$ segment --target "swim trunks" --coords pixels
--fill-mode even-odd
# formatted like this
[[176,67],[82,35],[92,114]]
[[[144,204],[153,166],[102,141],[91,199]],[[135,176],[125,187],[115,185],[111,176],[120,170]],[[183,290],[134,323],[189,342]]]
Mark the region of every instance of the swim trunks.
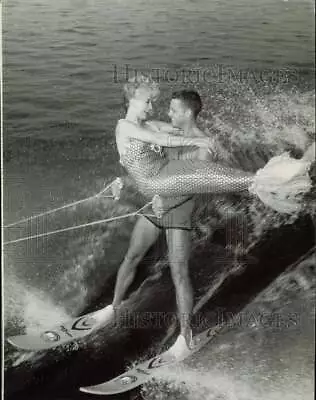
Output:
[[192,230],[192,214],[194,206],[194,201],[193,196],[189,197],[183,197],[183,200],[179,202],[179,197],[177,200],[174,198],[163,198],[164,209],[168,209],[161,218],[148,216],[145,215],[146,218],[156,226],[162,229],[177,229]]

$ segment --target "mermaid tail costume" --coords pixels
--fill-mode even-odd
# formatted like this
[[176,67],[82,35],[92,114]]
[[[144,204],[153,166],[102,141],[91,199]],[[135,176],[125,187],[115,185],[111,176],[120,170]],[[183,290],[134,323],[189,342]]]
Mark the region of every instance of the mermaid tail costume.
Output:
[[253,181],[254,174],[219,165],[208,161],[192,160],[169,160],[163,153],[163,151],[153,151],[150,144],[134,139],[130,139],[130,144],[128,150],[121,158],[121,163],[127,170],[129,174],[135,181],[140,191],[147,197],[152,197],[157,194],[165,197],[186,195],[190,195],[198,193],[217,193],[240,192],[248,189]]

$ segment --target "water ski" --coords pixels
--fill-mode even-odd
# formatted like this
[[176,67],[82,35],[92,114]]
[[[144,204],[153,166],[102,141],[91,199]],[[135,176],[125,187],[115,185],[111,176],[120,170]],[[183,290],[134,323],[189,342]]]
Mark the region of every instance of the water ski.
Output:
[[200,349],[209,341],[213,338],[220,328],[220,325],[206,330],[194,337],[194,347],[185,353],[184,357],[170,360],[169,354],[170,354],[169,350],[146,361],[136,364],[133,368],[113,379],[94,386],[80,387],[81,392],[98,395],[108,395],[117,394],[129,391],[149,381],[155,377],[155,370],[175,363],[181,361],[190,356]]
[[99,311],[96,311],[67,321],[63,323],[41,332],[33,334],[27,334],[7,337],[7,340],[10,344],[20,349],[32,351],[36,351],[45,350],[69,343],[76,340],[81,339],[88,335],[100,324],[96,318],[94,318]]

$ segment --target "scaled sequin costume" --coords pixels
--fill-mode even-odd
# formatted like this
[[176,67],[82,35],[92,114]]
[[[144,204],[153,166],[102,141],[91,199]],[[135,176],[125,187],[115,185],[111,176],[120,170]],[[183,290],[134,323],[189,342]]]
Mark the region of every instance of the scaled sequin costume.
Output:
[[201,193],[217,193],[238,192],[247,190],[253,181],[254,174],[222,166],[208,161],[190,160],[169,160],[162,152],[156,152],[151,149],[151,145],[135,139],[130,139],[130,144],[126,153],[121,158],[121,163],[127,170],[129,174],[135,181],[139,189],[145,196],[152,197],[157,194],[163,196],[177,196]]

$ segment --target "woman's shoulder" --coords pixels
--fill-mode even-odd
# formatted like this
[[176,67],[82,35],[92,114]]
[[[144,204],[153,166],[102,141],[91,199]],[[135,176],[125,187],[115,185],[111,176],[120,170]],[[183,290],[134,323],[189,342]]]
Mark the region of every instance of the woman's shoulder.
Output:
[[117,122],[115,129],[116,134],[119,134],[124,133],[124,122],[126,122],[126,119],[119,119]]
[[122,125],[122,122],[126,121],[126,120],[122,118],[123,119],[118,119],[116,126],[117,127]]
[[117,122],[116,128],[124,129],[125,127],[125,129],[131,126],[131,125],[135,125],[132,122],[126,119],[122,118],[123,119],[119,119]]

